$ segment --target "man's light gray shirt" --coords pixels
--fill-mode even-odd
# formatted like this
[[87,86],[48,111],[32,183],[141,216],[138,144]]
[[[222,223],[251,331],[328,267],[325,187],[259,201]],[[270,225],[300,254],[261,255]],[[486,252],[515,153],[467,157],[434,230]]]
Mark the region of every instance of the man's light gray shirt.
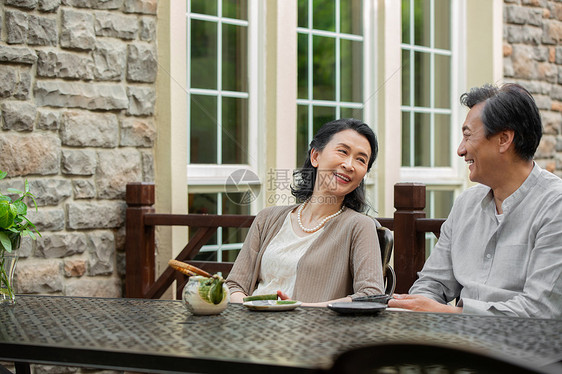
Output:
[[496,208],[491,189],[482,184],[468,189],[457,198],[448,218],[441,228],[440,238],[409,293],[424,295],[442,303],[446,303],[460,296],[459,306],[463,306],[463,313],[498,315],[562,319],[562,180],[535,164],[530,174],[522,185],[502,203],[503,216],[500,221],[496,216]]

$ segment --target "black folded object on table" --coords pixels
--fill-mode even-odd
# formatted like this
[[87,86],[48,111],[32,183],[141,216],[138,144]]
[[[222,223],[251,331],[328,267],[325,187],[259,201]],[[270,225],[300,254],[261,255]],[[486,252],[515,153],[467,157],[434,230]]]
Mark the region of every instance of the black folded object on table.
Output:
[[385,294],[381,294],[377,295],[370,295],[357,297],[352,299],[353,302],[375,302],[384,304],[388,304],[388,302],[392,297],[391,295]]

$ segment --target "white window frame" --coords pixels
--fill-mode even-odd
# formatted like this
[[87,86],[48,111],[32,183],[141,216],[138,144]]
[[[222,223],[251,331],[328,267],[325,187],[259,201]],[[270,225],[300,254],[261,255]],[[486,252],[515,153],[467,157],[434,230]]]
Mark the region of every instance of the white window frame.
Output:
[[[187,139],[187,180],[189,193],[216,193],[223,192],[228,186],[228,176],[236,170],[245,169],[259,176],[258,167],[258,113],[257,93],[258,81],[249,79],[247,93],[222,90],[221,83],[222,63],[222,24],[230,24],[240,26],[247,26],[248,44],[248,76],[257,70],[258,62],[258,40],[257,36],[258,22],[258,0],[248,0],[248,21],[222,17],[222,1],[217,1],[217,16],[190,13],[191,2],[187,0],[186,27],[188,33],[190,32],[192,19],[214,22],[218,23],[217,42],[217,90],[207,89],[191,88],[190,76],[191,50],[190,39],[187,37],[187,67],[186,87],[187,97],[187,116],[186,121],[188,138]],[[191,94],[212,96],[217,98],[217,120],[221,120],[220,114],[222,110],[221,102],[223,97],[244,98],[248,100],[248,149],[248,164],[222,164],[221,142],[222,136],[220,127],[217,127],[217,164],[204,164],[200,163],[194,164],[190,162],[190,136],[191,132],[190,111]],[[261,181],[257,179],[251,183],[259,188]]]
[[[191,2],[187,0],[186,29],[190,33],[192,19],[213,22],[217,22],[217,89],[208,89],[192,88],[190,80],[191,76],[191,49],[190,38],[186,38],[186,87],[187,99],[186,103],[187,149],[187,194],[217,194],[217,214],[222,214],[222,198],[223,193],[245,187],[252,189],[256,194],[262,184],[259,178],[246,182],[244,186],[234,185],[229,177],[234,171],[245,170],[250,171],[249,175],[259,175],[258,138],[258,91],[259,79],[249,79],[247,93],[222,90],[221,83],[222,65],[222,24],[228,24],[247,27],[248,47],[248,77],[258,69],[258,41],[259,15],[260,11],[259,0],[248,0],[248,20],[241,20],[222,17],[222,1],[217,1],[217,16],[205,15],[190,12]],[[221,146],[222,132],[219,125],[217,129],[217,164],[190,163],[191,133],[190,112],[191,94],[212,96],[217,98],[217,120],[221,122],[222,97],[244,98],[248,100],[248,117],[247,164],[222,164]],[[223,236],[223,230],[219,227],[216,232],[217,238],[217,244],[204,245],[199,252],[217,252],[217,262],[222,262],[223,251],[241,249],[243,243],[222,244]],[[258,200],[250,205],[250,212],[255,212],[260,204]]]
[[[306,34],[308,45],[308,67],[307,65],[308,90],[306,99],[297,99],[297,106],[307,106],[308,110],[308,124],[307,122],[308,136],[307,143],[308,145],[314,136],[313,129],[313,107],[321,106],[335,108],[335,119],[341,118],[341,108],[360,109],[364,111],[364,101],[361,103],[341,101],[341,48],[340,41],[345,40],[361,42],[363,49],[363,64],[362,68],[365,72],[365,39],[364,35],[366,31],[365,24],[363,24],[363,35],[346,34],[341,32],[341,27],[340,0],[335,0],[335,31],[331,31],[312,29],[313,19],[313,0],[307,0],[308,6],[308,27],[297,27],[297,34]],[[335,86],[335,100],[313,100],[313,59],[312,40],[314,36],[329,37],[335,39],[335,59],[336,63]],[[363,1],[363,9],[365,9],[367,1]],[[366,89],[363,88],[363,94]]]
[[[434,53],[451,56],[451,101],[450,110],[446,109],[433,108],[434,104],[434,77],[431,75],[431,97],[430,108],[420,108],[414,106],[413,95],[413,90],[410,91],[410,106],[401,105],[401,111],[406,110],[410,111],[411,119],[410,123],[413,127],[413,117],[415,113],[424,113],[435,114],[447,114],[451,116],[450,150],[451,154],[451,167],[400,167],[400,181],[405,182],[411,181],[424,183],[429,191],[433,188],[442,189],[447,186],[454,190],[456,196],[465,185],[466,178],[461,167],[456,151],[460,137],[460,121],[462,110],[459,100],[460,93],[464,92],[466,66],[465,62],[464,37],[466,29],[464,19],[465,0],[451,0],[451,52],[431,47],[413,46],[406,44],[401,44],[401,50],[408,50],[426,52],[432,52],[430,61],[432,75],[434,71]],[[430,28],[431,36],[431,42],[433,43],[434,24],[432,19]],[[433,144],[433,120],[431,120],[431,141]],[[410,40],[414,40],[413,30],[410,26]],[[431,11],[434,15],[434,1],[431,0]],[[413,86],[413,70],[409,83]],[[432,151],[431,156],[431,163],[434,163]],[[436,145],[430,144],[431,150]],[[413,14],[412,8],[409,14]],[[410,5],[413,7],[413,0]]]

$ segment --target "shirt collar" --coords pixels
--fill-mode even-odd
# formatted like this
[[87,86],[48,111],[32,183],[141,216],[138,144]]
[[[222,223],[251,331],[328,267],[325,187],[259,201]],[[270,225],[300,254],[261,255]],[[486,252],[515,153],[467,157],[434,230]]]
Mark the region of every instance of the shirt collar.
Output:
[[[505,199],[502,204],[502,210],[504,214],[506,214],[517,206],[527,195],[537,182],[542,170],[537,163],[533,162],[534,166],[529,175],[518,189]],[[482,200],[481,205],[483,210],[489,211],[491,215],[495,216],[496,208],[492,190],[488,186],[489,190]]]

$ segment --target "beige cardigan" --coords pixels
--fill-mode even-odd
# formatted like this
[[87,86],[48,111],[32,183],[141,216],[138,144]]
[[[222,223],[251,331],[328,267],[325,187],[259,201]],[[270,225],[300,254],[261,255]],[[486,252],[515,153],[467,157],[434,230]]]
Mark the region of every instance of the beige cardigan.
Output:
[[[381,257],[375,223],[370,217],[346,208],[343,213],[327,222],[317,239],[313,241],[308,250],[302,257],[298,264],[293,299],[305,302],[321,302],[348,296],[359,296],[384,293]],[[231,293],[239,291],[251,296],[259,281],[261,259],[266,248],[279,231],[287,214],[296,207],[293,205],[267,208],[258,213],[249,231],[245,241],[226,282]]]

